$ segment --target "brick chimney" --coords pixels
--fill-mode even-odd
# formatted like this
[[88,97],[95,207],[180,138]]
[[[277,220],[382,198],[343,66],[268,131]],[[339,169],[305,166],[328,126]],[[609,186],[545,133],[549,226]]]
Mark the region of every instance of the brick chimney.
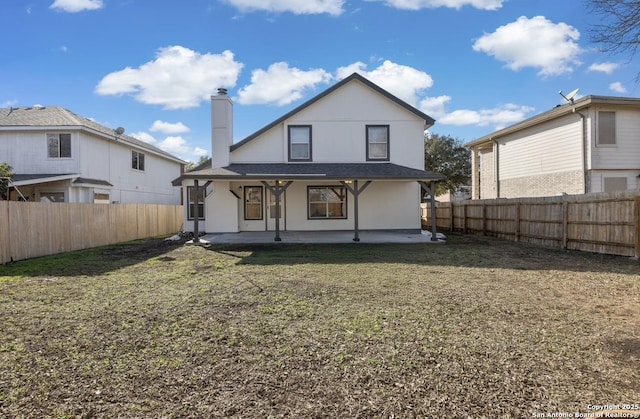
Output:
[[211,108],[212,138],[211,137],[212,164],[212,168],[229,166],[230,160],[229,155],[231,146],[233,142],[233,103],[227,94],[227,89],[219,87],[217,95],[211,95]]

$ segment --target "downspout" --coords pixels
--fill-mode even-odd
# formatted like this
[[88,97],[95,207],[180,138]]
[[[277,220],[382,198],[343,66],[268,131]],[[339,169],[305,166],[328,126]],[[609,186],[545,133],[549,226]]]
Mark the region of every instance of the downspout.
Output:
[[586,116],[579,112],[573,107],[573,112],[578,114],[581,119],[581,134],[582,136],[581,141],[581,145],[583,162],[583,170],[584,194],[588,193],[588,155],[586,125]]

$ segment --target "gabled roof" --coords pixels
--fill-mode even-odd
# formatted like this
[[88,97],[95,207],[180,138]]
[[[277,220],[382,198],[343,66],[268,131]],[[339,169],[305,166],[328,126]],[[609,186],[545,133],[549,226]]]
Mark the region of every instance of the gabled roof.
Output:
[[505,128],[471,141],[465,144],[466,147],[472,147],[480,145],[521,130],[576,112],[594,105],[617,106],[627,106],[640,107],[640,98],[632,98],[589,95],[576,100],[572,103],[557,106],[547,111]]
[[404,108],[424,120],[426,125],[430,126],[434,124],[435,120],[423,112],[403,101],[357,73],[354,73],[349,76],[286,114],[235,144],[230,147],[231,152],[236,149],[247,143],[296,114],[350,82],[356,80]]
[[445,179],[443,175],[438,173],[415,169],[390,163],[258,163],[254,164],[234,164],[221,168],[209,168],[185,173],[173,181],[173,186],[179,186],[183,180],[189,179],[208,180],[279,180],[283,181],[294,180],[352,180],[356,179],[367,180],[437,181]]
[[30,107],[4,108],[0,109],[0,130],[10,130],[15,128],[50,129],[56,128],[69,129],[71,128],[85,130],[109,139],[128,143],[132,146],[148,151],[179,163],[185,163],[184,161],[152,145],[125,134],[117,135],[114,130],[97,123],[89,119],[76,114],[64,108],[58,106],[36,107]]

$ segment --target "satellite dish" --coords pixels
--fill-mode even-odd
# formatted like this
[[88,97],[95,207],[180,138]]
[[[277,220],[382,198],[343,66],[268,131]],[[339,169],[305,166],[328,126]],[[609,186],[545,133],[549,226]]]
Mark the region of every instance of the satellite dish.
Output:
[[574,99],[577,94],[579,90],[579,88],[577,88],[575,89],[566,95],[563,94],[561,89],[559,92],[559,94],[568,102],[574,103]]
[[122,135],[125,131],[126,130],[122,127],[119,127],[114,130],[114,132],[118,135]]

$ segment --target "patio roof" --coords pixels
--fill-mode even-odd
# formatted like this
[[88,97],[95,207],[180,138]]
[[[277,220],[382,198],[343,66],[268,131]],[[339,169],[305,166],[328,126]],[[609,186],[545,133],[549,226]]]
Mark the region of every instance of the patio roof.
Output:
[[443,175],[438,173],[410,168],[391,163],[261,163],[259,164],[234,164],[221,168],[209,168],[185,173],[171,183],[175,186],[179,186],[183,180],[189,179],[208,180],[279,180],[283,181],[296,180],[343,180],[348,179],[414,181],[439,181],[444,179]]

